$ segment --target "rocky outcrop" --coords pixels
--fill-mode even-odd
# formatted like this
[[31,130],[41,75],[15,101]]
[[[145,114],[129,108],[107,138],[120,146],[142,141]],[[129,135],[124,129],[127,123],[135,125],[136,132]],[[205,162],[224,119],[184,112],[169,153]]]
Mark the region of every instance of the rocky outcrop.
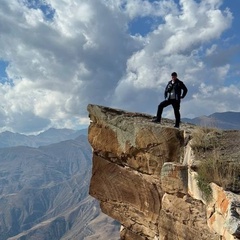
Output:
[[122,225],[120,233],[121,239],[129,240],[156,239],[162,240],[223,239],[238,239],[240,227],[239,206],[240,202],[239,195],[227,192],[213,183],[213,198],[210,203],[206,203],[196,184],[195,172],[192,167],[194,158],[189,141],[189,135],[193,126],[183,124],[180,130],[172,127],[174,122],[165,119],[161,125],[150,122],[152,116],[139,113],[132,113],[121,110],[94,105],[89,105],[88,109],[91,122],[89,128],[88,138],[93,150],[93,166],[90,187],[90,194],[100,201],[101,208],[104,213],[119,221]]

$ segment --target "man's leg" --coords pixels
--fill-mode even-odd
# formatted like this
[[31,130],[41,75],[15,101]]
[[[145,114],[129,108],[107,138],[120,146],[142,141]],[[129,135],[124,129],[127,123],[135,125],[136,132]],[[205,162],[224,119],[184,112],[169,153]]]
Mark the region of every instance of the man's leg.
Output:
[[168,100],[166,100],[162,102],[158,105],[158,108],[156,122],[161,122],[161,118],[163,110],[163,108],[164,108],[170,105],[172,103]]
[[172,105],[174,110],[175,118],[175,127],[179,127],[180,123],[180,101],[173,100],[175,101],[172,103]]

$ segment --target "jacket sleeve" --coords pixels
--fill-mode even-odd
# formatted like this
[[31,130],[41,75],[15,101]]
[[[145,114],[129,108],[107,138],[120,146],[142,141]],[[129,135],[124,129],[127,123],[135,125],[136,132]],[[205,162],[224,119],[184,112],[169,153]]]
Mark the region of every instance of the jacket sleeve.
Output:
[[165,88],[164,94],[164,98],[165,100],[168,96],[168,91],[167,91],[169,83],[168,83]]
[[188,90],[184,83],[182,81],[181,86],[182,91],[183,90],[182,96],[181,94],[181,98],[184,98],[186,95],[188,91]]

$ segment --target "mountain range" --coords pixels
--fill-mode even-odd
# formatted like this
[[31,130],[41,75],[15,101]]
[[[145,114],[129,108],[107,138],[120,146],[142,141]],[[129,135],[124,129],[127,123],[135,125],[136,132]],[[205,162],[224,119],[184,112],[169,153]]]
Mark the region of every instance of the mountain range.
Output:
[[[103,238],[101,239],[117,239],[119,232],[119,224],[101,212],[97,201],[88,195],[91,174],[92,162],[92,151],[87,139],[86,130],[82,131],[77,131],[66,129],[51,129],[36,136],[28,136],[7,132],[0,134],[1,143],[0,154],[0,240],[21,240],[35,239],[48,240],[66,240],[99,239],[100,234]],[[49,144],[51,142],[56,142],[58,138],[60,142]],[[2,147],[5,143],[9,147]],[[12,147],[11,144],[16,146]]]
[[21,146],[37,147],[59,142],[62,141],[76,138],[80,135],[87,135],[87,129],[76,130],[68,129],[59,129],[51,128],[37,135],[26,135],[18,133],[14,133],[9,131],[7,131],[0,133],[0,148],[6,147]]
[[182,122],[186,122],[206,127],[214,127],[227,130],[233,129],[231,130],[240,130],[240,112],[235,112],[227,111],[229,112],[215,113],[214,113],[208,116],[202,116],[191,119],[189,118],[182,118]]

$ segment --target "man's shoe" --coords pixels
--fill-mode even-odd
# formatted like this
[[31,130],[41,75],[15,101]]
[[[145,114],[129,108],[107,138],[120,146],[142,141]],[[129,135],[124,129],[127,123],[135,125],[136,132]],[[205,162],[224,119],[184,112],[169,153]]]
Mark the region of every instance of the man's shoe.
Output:
[[174,128],[179,128],[179,125],[174,125]]
[[156,119],[154,119],[150,122],[157,123],[161,124],[159,123],[161,122]]

